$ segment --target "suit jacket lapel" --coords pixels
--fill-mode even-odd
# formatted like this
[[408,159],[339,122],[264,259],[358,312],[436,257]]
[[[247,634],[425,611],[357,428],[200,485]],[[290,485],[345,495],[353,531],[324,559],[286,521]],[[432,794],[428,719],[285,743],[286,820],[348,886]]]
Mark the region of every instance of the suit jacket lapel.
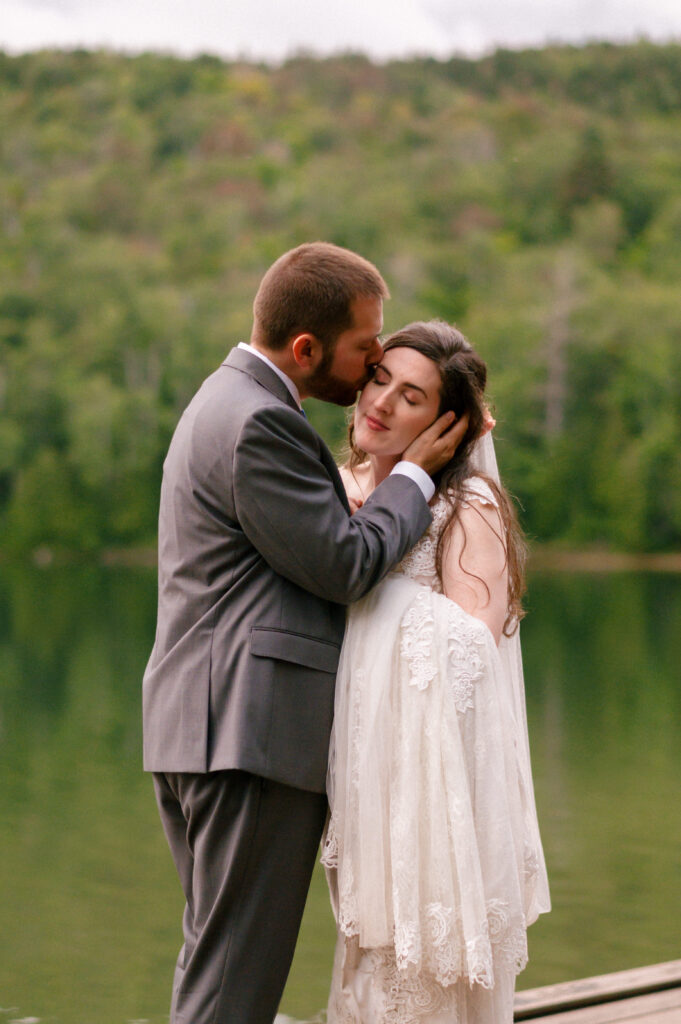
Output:
[[[259,358],[246,350],[235,347],[230,352],[223,364],[248,373],[264,387],[282,401],[299,412],[301,411],[291,393],[279,376],[264,362]],[[322,463],[331,477],[338,495],[347,511],[350,511],[346,493],[335,461],[331,453],[321,437],[317,435],[320,448],[320,455]]]
[[255,379],[264,387],[278,398],[300,413],[300,409],[288,388],[282,380],[262,359],[243,349],[234,347],[222,364],[230,366],[247,373]]
[[347,495],[334,458],[324,441],[320,437],[321,460],[328,472],[334,484],[336,490],[344,506],[349,513],[350,510]]

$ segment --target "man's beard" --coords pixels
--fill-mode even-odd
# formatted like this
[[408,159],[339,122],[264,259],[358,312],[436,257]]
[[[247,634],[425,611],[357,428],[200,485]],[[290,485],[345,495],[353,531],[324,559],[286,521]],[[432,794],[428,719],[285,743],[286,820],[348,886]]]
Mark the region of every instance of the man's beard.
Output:
[[333,348],[324,352],[324,356],[321,363],[310,379],[306,383],[306,390],[310,397],[345,407],[352,405],[355,401],[358,393],[365,385],[371,377],[371,372],[367,370],[366,374],[361,380],[351,383],[337,377],[330,372],[333,361],[334,352]]

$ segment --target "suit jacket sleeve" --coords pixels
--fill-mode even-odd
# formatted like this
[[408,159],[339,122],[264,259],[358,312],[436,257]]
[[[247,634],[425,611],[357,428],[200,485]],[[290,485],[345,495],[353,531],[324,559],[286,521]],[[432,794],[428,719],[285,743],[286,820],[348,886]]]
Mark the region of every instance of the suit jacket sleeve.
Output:
[[370,590],[411,548],[431,522],[431,514],[418,486],[405,476],[391,476],[379,486],[356,514],[349,516],[338,495],[335,481],[320,460],[320,440],[305,419],[295,410],[283,405],[260,408],[245,421],[234,449],[231,471],[237,519],[249,540],[273,570],[317,596],[343,604],[354,602]]

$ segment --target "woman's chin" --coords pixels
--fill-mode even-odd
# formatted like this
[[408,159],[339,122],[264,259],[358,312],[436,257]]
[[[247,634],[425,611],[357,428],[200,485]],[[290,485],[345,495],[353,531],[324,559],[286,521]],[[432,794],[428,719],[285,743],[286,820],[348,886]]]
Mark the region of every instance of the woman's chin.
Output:
[[396,462],[401,459],[403,452],[401,447],[399,451],[395,451],[393,447],[383,435],[376,434],[366,429],[365,430],[355,431],[354,441],[358,448],[370,455],[376,456],[382,458],[393,458]]
[[379,448],[373,435],[368,430],[360,431],[355,430],[354,441],[357,447],[369,454],[375,454]]

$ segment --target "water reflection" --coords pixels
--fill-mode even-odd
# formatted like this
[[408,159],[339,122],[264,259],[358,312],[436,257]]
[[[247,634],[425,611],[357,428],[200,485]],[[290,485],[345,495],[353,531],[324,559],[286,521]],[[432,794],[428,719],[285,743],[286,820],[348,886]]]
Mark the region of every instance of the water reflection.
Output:
[[102,1024],[145,1018],[154,1022],[167,1019],[167,983],[171,950],[176,946],[179,900],[168,855],[159,832],[149,780],[140,771],[139,681],[154,627],[155,589],[153,574],[105,572],[92,569],[37,572],[4,568],[0,596],[0,817],[1,931],[6,940],[0,963],[0,1005],[16,1007],[15,1017],[33,1016],[54,1021],[95,1021]]
[[[153,1024],[167,1020],[168,990],[179,934],[181,898],[159,825],[148,778],[141,773],[140,680],[155,628],[154,573],[83,568],[36,570],[3,566],[0,581],[0,856],[0,931],[6,938],[0,964],[0,1007],[15,1007],[10,1017],[104,1024],[144,1019]],[[681,578],[659,575],[541,575],[531,579],[530,613],[523,629],[529,716],[537,791],[555,909],[531,930],[532,963],[521,980],[522,987],[673,958],[678,955],[681,827],[678,794],[681,729]],[[333,936],[323,879],[316,876],[296,961],[282,1009],[295,1018],[313,1015],[325,1001]]]
[[640,576],[566,576],[533,578],[531,596],[532,611],[523,634],[536,784],[556,912],[538,923],[531,938],[534,960],[522,981],[526,985],[635,966],[678,956],[679,926],[674,910],[681,894],[678,854],[681,828],[678,800],[681,718],[679,667],[681,640],[681,587],[679,579],[652,574]]

